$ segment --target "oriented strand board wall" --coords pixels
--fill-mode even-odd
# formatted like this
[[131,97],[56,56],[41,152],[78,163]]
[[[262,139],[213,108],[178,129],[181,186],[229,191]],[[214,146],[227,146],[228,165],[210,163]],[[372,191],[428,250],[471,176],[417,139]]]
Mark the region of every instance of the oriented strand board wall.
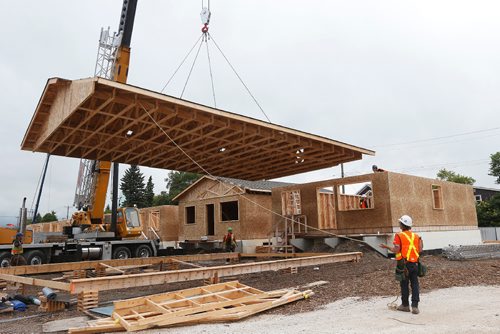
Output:
[[[316,189],[333,187],[337,193],[338,185],[367,182],[372,182],[374,207],[370,209],[343,211],[338,211],[338,196],[336,192],[336,209],[337,229],[329,231],[340,234],[375,233],[384,233],[391,232],[399,227],[397,220],[402,214],[409,214],[415,221],[416,230],[441,230],[477,228],[477,220],[473,190],[471,186],[388,172],[383,172],[330,180],[273,189],[273,210],[281,214],[281,191],[300,190],[302,203],[302,214],[306,215],[309,226],[318,228],[318,215]],[[440,210],[433,209],[432,191],[431,184],[441,185],[444,209]],[[274,215],[272,220],[276,223],[283,219]]]
[[[318,229],[318,209],[317,190],[322,188],[333,187],[335,190],[335,205],[337,225],[337,229],[329,231],[336,233],[380,233],[392,231],[391,224],[390,198],[388,184],[388,173],[375,173],[339,179],[334,179],[273,189],[273,209],[277,212],[281,214],[281,191],[300,190],[302,207],[302,214],[307,216],[307,221],[308,225]],[[364,183],[365,182],[372,182],[374,198],[374,208],[370,209],[343,211],[338,211],[338,197],[337,190],[339,185],[346,184]],[[278,216],[272,216],[275,223],[283,219]],[[314,230],[310,230],[309,233],[314,233]]]
[[[394,173],[389,173],[389,182],[391,194],[391,207],[393,217],[398,217],[404,214],[408,214],[413,218],[416,229],[428,230],[451,229],[455,227],[459,229],[477,227],[477,218],[473,190],[472,186]],[[436,185],[441,186],[443,203],[443,210],[433,209],[432,185]],[[398,227],[396,220],[392,225]]]
[[[177,241],[179,237],[179,208],[175,205],[164,205],[160,206],[140,209],[142,224],[143,222],[143,230],[146,235],[154,238],[154,236],[149,233],[149,228],[151,227],[156,230],[162,241]],[[159,215],[159,222],[155,221]]]
[[[214,204],[214,236],[208,236],[209,240],[218,240],[222,239],[228,227],[232,227],[236,237],[239,240],[245,240],[263,238],[267,238],[271,230],[272,216],[271,212],[264,209],[262,207],[270,209],[272,200],[270,195],[260,193],[258,194],[244,194],[245,198],[242,197],[243,190],[238,187],[226,183],[222,184],[218,181],[207,179],[203,179],[186,192],[179,200],[179,240],[198,240],[203,236],[207,236],[208,229],[207,220],[207,211],[206,206],[210,204]],[[238,200],[239,220],[235,221],[222,221],[220,203]],[[186,224],[186,207],[195,206],[195,224]]]
[[66,226],[70,226],[71,224],[70,220],[59,220],[61,221],[49,222],[39,223],[27,225],[27,229],[31,230],[35,233],[42,232],[63,232],[63,227]]

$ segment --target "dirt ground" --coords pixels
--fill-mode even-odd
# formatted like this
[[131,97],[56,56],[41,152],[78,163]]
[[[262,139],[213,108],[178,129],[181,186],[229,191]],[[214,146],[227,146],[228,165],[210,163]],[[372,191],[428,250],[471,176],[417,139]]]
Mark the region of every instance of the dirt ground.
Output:
[[[364,252],[360,262],[337,263],[315,267],[299,268],[297,274],[287,274],[279,272],[266,272],[241,276],[236,278],[243,283],[265,291],[301,286],[318,281],[328,281],[328,283],[313,288],[315,295],[309,299],[297,302],[266,312],[265,317],[283,318],[284,315],[296,314],[339,307],[348,311],[344,303],[353,304],[364,302],[386,304],[399,294],[399,286],[394,277],[394,261],[383,257],[365,246],[348,242],[337,247],[336,252],[357,251]],[[491,288],[500,287],[500,259],[457,261],[450,261],[440,255],[422,256],[422,261],[429,266],[428,275],[420,280],[421,294],[436,293],[435,290],[456,287],[489,286]],[[76,304],[66,311],[11,321],[8,320],[20,317],[27,317],[40,314],[35,306],[31,306],[25,313],[0,314],[0,333],[42,333],[42,324],[49,321],[81,316],[80,312],[76,311]],[[108,291],[100,294],[100,302],[105,305],[113,300],[124,299],[132,297],[182,289],[202,285],[201,281],[193,281],[171,284],[164,286],[143,287],[135,289]],[[205,331],[191,331],[192,327],[184,328],[191,333],[201,333]],[[32,288],[27,294],[36,294],[39,289]],[[497,298],[497,312],[500,308],[500,299]],[[376,300],[370,297],[385,297]],[[284,332],[279,329],[274,332]],[[385,307],[385,311],[390,311]]]

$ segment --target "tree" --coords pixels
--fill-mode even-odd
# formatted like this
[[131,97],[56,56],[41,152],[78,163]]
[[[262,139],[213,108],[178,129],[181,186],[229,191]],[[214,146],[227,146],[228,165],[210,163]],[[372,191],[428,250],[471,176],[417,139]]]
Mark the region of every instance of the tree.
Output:
[[[42,221],[42,217],[40,213],[37,213],[36,219],[36,223],[40,223]],[[33,223],[33,219],[27,219],[27,224],[31,224]]]
[[477,203],[476,210],[477,208],[478,225],[481,227],[500,227],[500,195],[498,194],[492,197],[488,200]]
[[496,177],[495,183],[500,184],[500,152],[496,152],[495,154],[491,154],[490,157],[491,158],[490,167],[489,171],[490,171],[489,175]]
[[172,200],[174,198],[185,189],[201,177],[201,175],[195,173],[174,171],[170,171],[167,178],[165,180],[167,183],[168,196],[171,204],[173,203]]
[[124,206],[132,206],[136,205],[139,209],[145,206],[145,201],[144,197],[145,193],[144,176],[137,165],[131,165],[125,172],[121,180],[120,188],[122,193],[125,198],[121,205]]
[[441,180],[457,183],[472,185],[474,184],[476,180],[474,178],[466,176],[456,173],[452,171],[449,171],[443,168],[437,173],[437,178]]
[[112,211],[109,204],[108,204],[105,209],[104,213],[107,214],[113,213],[112,212]]
[[48,222],[57,221],[58,219],[55,213],[55,211],[51,211],[50,213],[46,213],[41,219],[41,222]]
[[153,199],[153,205],[151,206],[158,206],[171,204],[171,201],[169,196],[167,192],[166,191],[162,191],[159,195],[155,195]]
[[154,196],[154,185],[152,181],[152,176],[150,176],[146,185],[144,196],[145,205],[146,207],[150,207],[153,206]]

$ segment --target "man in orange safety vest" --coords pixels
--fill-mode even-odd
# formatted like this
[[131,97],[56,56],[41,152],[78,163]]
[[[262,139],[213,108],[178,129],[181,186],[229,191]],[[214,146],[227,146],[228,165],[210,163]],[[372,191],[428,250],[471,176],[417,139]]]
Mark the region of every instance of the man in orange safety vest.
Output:
[[401,275],[395,277],[400,277],[401,294],[402,304],[398,306],[397,310],[406,312],[410,312],[409,295],[409,284],[411,284],[412,293],[411,302],[411,311],[414,315],[419,313],[418,305],[419,301],[418,265],[420,254],[423,249],[423,240],[415,233],[411,231],[413,223],[412,218],[407,215],[402,215],[398,221],[400,225],[401,232],[396,234],[393,243],[393,247],[380,243],[380,247],[387,249],[396,254],[396,259],[398,262],[397,268],[401,268]]

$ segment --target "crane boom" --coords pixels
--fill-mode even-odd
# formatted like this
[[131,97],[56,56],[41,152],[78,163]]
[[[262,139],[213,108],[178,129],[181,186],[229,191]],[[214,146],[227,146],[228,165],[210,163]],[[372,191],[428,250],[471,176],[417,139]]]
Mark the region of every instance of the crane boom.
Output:
[[[82,161],[75,199],[75,204],[79,209],[83,207],[84,211],[77,212],[72,216],[76,225],[92,225],[104,230],[119,232],[119,236],[125,237],[134,236],[140,233],[140,226],[122,226],[116,229],[115,223],[117,219],[116,199],[113,203],[113,224],[103,227],[105,223],[104,211],[111,168],[111,161],[91,161]],[[101,30],[98,57],[96,65],[96,75],[102,75],[117,82],[126,83],[127,79],[130,59],[130,45],[132,34],[137,3],[137,0],[123,0],[118,32],[111,36],[108,31]],[[122,223],[126,225],[126,212],[131,212],[120,208]],[[114,185],[117,188],[118,179],[117,174],[113,181]],[[117,189],[112,192],[116,197]]]

